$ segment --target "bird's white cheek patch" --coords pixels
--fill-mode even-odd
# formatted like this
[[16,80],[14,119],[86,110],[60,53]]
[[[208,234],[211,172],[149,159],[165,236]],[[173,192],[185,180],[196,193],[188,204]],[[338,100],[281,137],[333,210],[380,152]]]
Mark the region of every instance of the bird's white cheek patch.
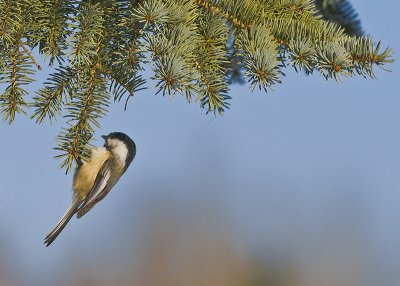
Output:
[[121,162],[122,164],[126,164],[125,163],[128,153],[128,149],[124,143],[119,143],[115,148],[113,151],[113,152],[116,156]]

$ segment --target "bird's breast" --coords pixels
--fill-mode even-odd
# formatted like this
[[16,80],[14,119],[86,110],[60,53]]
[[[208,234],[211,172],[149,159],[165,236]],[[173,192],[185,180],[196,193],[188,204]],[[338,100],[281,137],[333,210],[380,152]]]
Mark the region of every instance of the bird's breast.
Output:
[[77,170],[74,176],[73,189],[76,196],[80,199],[84,199],[91,189],[94,183],[98,173],[104,163],[110,156],[110,152],[102,147],[92,149],[92,154],[88,161],[81,165]]

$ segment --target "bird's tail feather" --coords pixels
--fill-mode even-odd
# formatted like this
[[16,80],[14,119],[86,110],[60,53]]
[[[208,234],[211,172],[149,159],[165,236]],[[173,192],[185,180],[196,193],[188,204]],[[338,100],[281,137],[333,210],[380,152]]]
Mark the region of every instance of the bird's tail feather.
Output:
[[63,216],[52,231],[46,236],[44,243],[48,246],[52,243],[61,232],[72,217],[76,212],[78,208],[81,203],[81,201],[76,198],[75,198],[72,203],[71,205]]

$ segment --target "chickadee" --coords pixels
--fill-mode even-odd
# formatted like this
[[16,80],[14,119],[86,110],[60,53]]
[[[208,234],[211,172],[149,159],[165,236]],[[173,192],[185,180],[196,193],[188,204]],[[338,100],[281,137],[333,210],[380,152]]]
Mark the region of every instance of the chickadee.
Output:
[[71,218],[76,213],[78,219],[88,212],[101,200],[107,195],[120,178],[125,172],[134,158],[136,153],[136,146],[133,140],[125,134],[120,132],[114,132],[102,137],[105,141],[104,147],[97,147],[92,150],[91,157],[85,162],[78,165],[73,178],[73,202],[69,208],[55,227],[46,237],[44,243],[48,246],[52,243],[64,228]]

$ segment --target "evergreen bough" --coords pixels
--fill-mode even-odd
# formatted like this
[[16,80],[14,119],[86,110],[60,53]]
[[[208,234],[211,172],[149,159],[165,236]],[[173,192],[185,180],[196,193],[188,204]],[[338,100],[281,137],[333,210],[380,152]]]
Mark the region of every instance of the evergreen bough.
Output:
[[[151,67],[153,74],[151,78],[159,92],[170,97],[180,93],[189,101],[198,101],[207,112],[221,113],[229,107],[229,83],[236,80],[249,82],[251,89],[258,88],[266,91],[271,85],[281,82],[284,67],[291,66],[297,71],[318,72],[327,79],[358,75],[374,78],[374,66],[382,66],[391,61],[392,52],[389,48],[381,49],[379,41],[376,45],[371,38],[364,36],[356,13],[348,1],[334,0],[160,0],[102,1],[90,0],[74,1],[52,0],[0,0],[0,108],[5,122],[12,123],[17,113],[25,113],[28,108],[33,110],[31,117],[39,123],[62,116],[66,119],[66,126],[58,136],[59,157],[63,159],[61,166],[69,170],[73,164],[87,158],[94,128],[99,126],[98,119],[105,116],[110,102],[124,100],[126,105],[135,92],[145,88],[146,80],[141,76],[145,67]],[[29,102],[26,89],[37,69],[42,69],[36,58],[39,54],[43,56],[44,62],[54,70]]]

